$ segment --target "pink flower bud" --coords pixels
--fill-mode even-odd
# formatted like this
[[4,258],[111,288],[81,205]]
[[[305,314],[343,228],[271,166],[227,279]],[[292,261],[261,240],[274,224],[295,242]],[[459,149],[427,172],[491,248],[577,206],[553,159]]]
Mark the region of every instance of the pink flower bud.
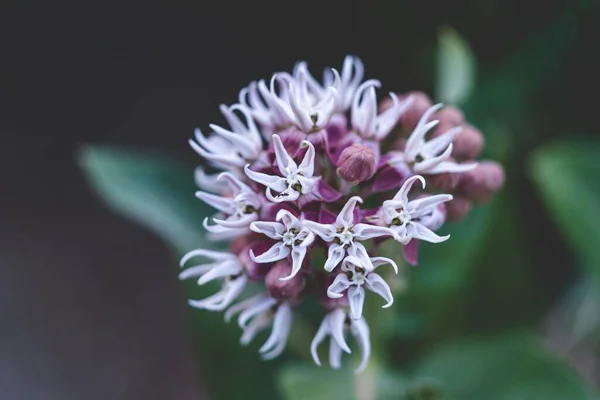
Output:
[[461,194],[467,197],[476,203],[483,203],[489,200],[493,194],[503,186],[504,180],[504,172],[502,166],[496,162],[488,161],[482,162],[473,170],[460,174],[460,181],[458,185],[457,191]]
[[446,214],[447,220],[452,221],[458,221],[464,219],[470,212],[472,208],[472,203],[469,199],[462,197],[456,197],[449,202],[445,203],[446,207]]
[[271,297],[280,300],[288,300],[297,296],[301,293],[305,286],[306,281],[304,275],[301,271],[298,273],[291,280],[282,281],[279,279],[291,275],[292,267],[288,260],[284,260],[276,263],[268,272],[265,279],[265,285]]
[[461,110],[455,107],[451,106],[447,106],[438,111],[433,118],[439,120],[439,126],[443,125],[451,127],[455,127],[463,124],[464,120],[464,116]]
[[338,167],[337,171],[339,176],[345,180],[354,184],[366,181],[372,177],[376,171],[377,160],[373,151],[364,145],[358,144],[354,144],[344,149],[338,160]]

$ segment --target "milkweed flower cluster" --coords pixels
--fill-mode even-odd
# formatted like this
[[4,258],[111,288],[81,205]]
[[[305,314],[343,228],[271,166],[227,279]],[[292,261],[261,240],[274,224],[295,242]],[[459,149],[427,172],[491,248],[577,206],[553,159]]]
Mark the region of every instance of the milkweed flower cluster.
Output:
[[[327,70],[321,83],[310,73],[305,62],[298,63],[292,73],[275,73],[269,81],[258,81],[241,90],[238,104],[220,107],[228,126],[209,125],[209,134],[197,129],[190,145],[217,173],[211,174],[200,166],[196,172],[197,198],[218,210],[214,216],[202,222],[212,240],[230,242],[229,251],[194,249],[183,257],[181,279],[196,278],[199,285],[218,280],[222,288],[207,298],[189,301],[190,305],[200,309],[224,311],[227,322],[235,316],[243,332],[241,342],[247,345],[261,330],[270,329],[270,335],[259,351],[266,360],[282,354],[292,327],[295,309],[310,295],[319,296],[325,315],[314,337],[310,350],[315,362],[320,365],[317,348],[329,336],[329,362],[334,369],[340,366],[342,353],[352,353],[346,339],[353,335],[361,352],[360,372],[366,367],[370,354],[370,332],[363,310],[366,290],[383,298],[383,308],[391,307],[394,301],[392,290],[384,277],[399,271],[395,260],[377,255],[379,246],[386,241],[396,241],[408,264],[417,264],[417,246],[420,241],[438,243],[449,239],[449,235],[438,234],[447,220],[464,218],[473,204],[485,201],[503,184],[503,169],[494,162],[473,162],[483,146],[483,138],[479,131],[465,123],[459,109],[431,103],[423,93],[393,94],[379,105],[376,94],[382,83],[373,79],[363,81],[363,63],[357,57],[347,56],[340,73],[334,69]],[[240,302],[245,288],[252,283],[262,283],[263,291]]]

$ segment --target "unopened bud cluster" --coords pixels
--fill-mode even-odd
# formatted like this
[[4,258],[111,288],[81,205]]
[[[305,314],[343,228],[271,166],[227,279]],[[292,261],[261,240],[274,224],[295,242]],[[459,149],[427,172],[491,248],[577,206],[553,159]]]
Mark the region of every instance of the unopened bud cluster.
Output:
[[[393,292],[380,270],[399,273],[395,260],[378,255],[378,247],[386,240],[397,241],[408,264],[416,265],[418,241],[438,243],[450,238],[436,234],[447,220],[464,218],[473,205],[486,201],[503,185],[503,169],[494,162],[473,162],[483,147],[483,135],[467,123],[459,109],[434,105],[424,93],[392,94],[382,104],[378,104],[376,90],[382,85],[375,79],[363,81],[364,67],[358,58],[347,56],[341,71],[326,70],[322,82],[312,77],[305,62],[298,63],[292,73],[276,73],[269,82],[258,81],[241,90],[238,104],[220,107],[228,127],[210,125],[211,133],[205,134],[198,129],[190,145],[211,167],[224,171],[210,175],[200,166],[196,172],[197,197],[218,211],[202,223],[213,241],[230,241],[229,251],[193,250],[182,258],[182,279],[194,278],[200,286],[212,281],[221,281],[221,290],[206,298],[188,302],[195,308],[224,312],[227,322],[235,315],[243,332],[241,342],[247,345],[261,330],[270,328],[270,335],[259,351],[266,360],[278,356],[285,348],[296,308],[309,294],[318,296],[325,312],[310,349],[315,362],[320,365],[317,347],[330,336],[329,362],[334,369],[340,366],[342,353],[352,352],[345,340],[348,335],[354,336],[363,354],[357,372],[366,367],[370,354],[370,331],[363,312],[366,289],[382,297],[385,309],[393,304]],[[263,287],[259,294],[242,300],[244,289],[253,282]]]

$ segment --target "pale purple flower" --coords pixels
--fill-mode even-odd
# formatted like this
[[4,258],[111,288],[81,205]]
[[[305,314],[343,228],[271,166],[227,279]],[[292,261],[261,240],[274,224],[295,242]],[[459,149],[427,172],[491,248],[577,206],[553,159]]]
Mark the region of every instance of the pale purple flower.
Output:
[[442,194],[430,196],[426,196],[410,201],[408,199],[408,194],[413,185],[416,181],[420,181],[424,189],[425,187],[425,180],[422,176],[416,175],[406,180],[393,199],[384,201],[380,211],[383,222],[388,225],[393,233],[394,239],[405,245],[413,239],[419,239],[434,243],[438,243],[447,240],[450,236],[439,236],[430,229],[436,229],[439,222],[439,216],[435,215],[437,209],[440,204],[452,200],[453,196],[449,194]]
[[267,360],[272,359],[280,355],[286,347],[287,341],[292,324],[293,317],[291,306],[287,303],[282,303],[265,294],[260,294],[239,303],[229,308],[225,314],[225,319],[228,323],[234,314],[240,313],[238,320],[238,325],[244,330],[240,341],[242,345],[246,345],[250,343],[259,332],[272,325],[271,333],[267,340],[259,350],[263,359]]
[[358,258],[367,269],[372,270],[373,268],[365,247],[359,242],[377,237],[393,235],[389,228],[362,223],[355,223],[355,207],[358,202],[362,203],[362,199],[358,196],[354,196],[349,199],[337,217],[333,224],[324,224],[311,221],[305,221],[304,224],[325,241],[329,243],[328,252],[328,257],[323,268],[330,273],[342,260],[347,254]]
[[[265,173],[253,171],[249,168],[249,164],[245,166],[245,171],[248,177],[256,182],[266,186],[266,197],[273,202],[294,201],[298,199],[300,195],[310,193],[314,186],[317,178],[313,176],[314,172],[315,154],[314,146],[308,141],[303,141],[302,145],[308,147],[301,163],[298,165],[288,153],[285,148],[279,136],[275,134],[272,137],[276,160],[278,169],[281,176],[269,175]],[[280,192],[274,196],[272,191]]]
[[[196,141],[190,139],[188,144],[201,156],[210,161],[216,166],[226,169],[233,168],[241,168],[249,162],[257,160],[260,156],[262,152],[262,139],[257,127],[248,110],[240,105],[235,105],[228,107],[222,105],[221,110],[232,130],[228,130],[213,124],[209,125],[213,132],[209,137],[205,137],[200,129],[195,129],[195,135]],[[235,113],[236,110],[242,113],[247,123],[244,123]]]
[[318,366],[322,366],[317,351],[319,345],[327,336],[331,336],[329,351],[329,361],[332,368],[337,369],[341,368],[341,362],[342,352],[351,353],[351,350],[348,345],[345,338],[348,331],[352,333],[362,352],[362,356],[360,364],[354,372],[358,373],[362,372],[366,367],[371,353],[370,336],[369,328],[364,317],[357,319],[349,319],[346,312],[343,308],[337,308],[325,316],[316,334],[311,343],[311,353],[314,361]]
[[327,290],[328,297],[333,298],[343,298],[345,290],[350,307],[350,314],[353,319],[358,319],[362,317],[363,307],[365,296],[363,286],[374,293],[379,294],[387,303],[381,308],[389,308],[393,303],[393,298],[390,287],[381,276],[372,271],[381,265],[389,264],[393,267],[395,272],[398,273],[398,267],[394,261],[385,257],[372,257],[369,263],[373,266],[373,270],[367,269],[358,258],[351,256],[347,256],[342,263],[341,270]]
[[195,257],[200,256],[210,259],[212,262],[192,266],[180,273],[179,279],[198,278],[197,285],[202,285],[214,280],[222,280],[222,287],[220,291],[213,295],[201,300],[189,300],[189,304],[195,308],[204,309],[215,311],[221,311],[228,307],[242,292],[248,280],[243,267],[238,257],[228,252],[221,252],[202,249],[197,249],[187,253],[181,260],[180,264],[182,267],[191,259]]
[[449,160],[451,156],[453,148],[452,140],[461,132],[462,127],[455,127],[440,135],[426,142],[425,137],[428,132],[440,122],[437,120],[428,121],[430,117],[444,105],[436,104],[428,109],[420,119],[417,125],[407,141],[403,152],[395,152],[389,162],[392,165],[399,163],[404,163],[409,165],[415,174],[423,174],[459,173],[473,170],[477,165],[476,163],[460,164]]
[[216,225],[208,225],[208,218],[205,219],[203,225],[210,232],[228,238],[235,237],[247,233],[247,229],[252,222],[258,219],[260,209],[262,204],[260,198],[250,187],[228,172],[224,172],[219,175],[218,180],[226,183],[232,193],[232,197],[226,197],[205,192],[199,191],[196,192],[196,197],[220,211],[225,218],[212,217]]
[[412,103],[412,97],[409,97],[402,101],[393,93],[389,93],[393,103],[389,108],[380,114],[378,114],[378,104],[375,89],[380,87],[381,83],[377,80],[368,80],[360,85],[357,90],[353,100],[351,120],[353,129],[364,138],[379,141],[386,137],[396,124],[402,115]]
[[278,242],[263,254],[256,256],[250,250],[250,256],[253,261],[260,263],[269,263],[281,260],[287,257],[291,254],[292,262],[292,270],[289,276],[280,278],[280,280],[284,281],[292,279],[300,270],[309,246],[313,243],[315,236],[309,229],[305,227],[301,221],[289,211],[282,209],[277,213],[275,222],[256,221],[251,224],[250,229],[255,232],[263,234]]

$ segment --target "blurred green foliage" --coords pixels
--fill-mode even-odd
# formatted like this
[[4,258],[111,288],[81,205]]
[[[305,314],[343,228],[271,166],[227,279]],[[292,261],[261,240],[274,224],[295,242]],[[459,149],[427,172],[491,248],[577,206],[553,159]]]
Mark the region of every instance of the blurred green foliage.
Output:
[[[267,363],[260,361],[254,345],[244,349],[238,345],[239,330],[235,324],[225,324],[219,314],[190,310],[204,381],[215,399],[312,399],[461,399],[519,400],[524,399],[595,399],[593,376],[585,381],[571,364],[578,364],[570,352],[576,347],[598,359],[600,344],[600,227],[600,141],[588,135],[581,140],[570,139],[571,132],[540,132],[536,100],[561,72],[559,60],[567,54],[576,36],[577,22],[591,6],[589,1],[570,2],[553,23],[535,29],[520,48],[493,66],[477,67],[476,55],[456,31],[448,27],[441,29],[438,48],[430,50],[436,61],[435,88],[437,99],[464,107],[469,118],[485,132],[488,142],[485,156],[499,160],[507,167],[507,187],[493,202],[474,211],[466,221],[447,226],[452,240],[438,245],[422,245],[420,267],[403,269],[409,284],[405,292],[397,296],[393,308],[369,313],[375,354],[366,373],[356,376],[348,368],[340,371],[297,362],[308,355],[308,350]],[[139,152],[88,146],[80,155],[80,163],[91,184],[112,209],[148,227],[170,244],[177,255],[205,244],[200,228],[203,218],[212,212],[194,198],[193,166],[183,166],[159,156]],[[302,321],[293,342],[305,345],[316,327]],[[198,288],[193,283],[185,285],[190,297],[196,298],[211,292],[215,287]],[[306,307],[311,323],[320,319],[318,307]],[[555,329],[547,329],[547,315],[553,316]],[[554,354],[544,344],[546,339],[553,342]],[[551,136],[562,136],[560,141],[546,143]],[[556,127],[564,127],[563,119],[556,117]],[[556,230],[563,240],[551,240]],[[541,236],[550,235],[549,243]]]

